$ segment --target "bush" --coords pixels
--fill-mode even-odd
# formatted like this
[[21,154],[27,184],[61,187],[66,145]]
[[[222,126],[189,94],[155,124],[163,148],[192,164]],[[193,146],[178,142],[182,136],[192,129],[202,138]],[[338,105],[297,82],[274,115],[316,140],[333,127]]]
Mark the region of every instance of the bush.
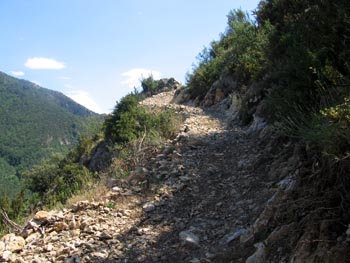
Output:
[[197,57],[198,64],[194,66],[192,73],[187,75],[187,85],[192,99],[196,98],[202,100],[215,81],[219,80],[220,76],[229,75],[233,75],[239,87],[246,86],[252,81],[262,77],[268,61],[265,53],[267,45],[269,44],[269,37],[273,31],[271,24],[267,21],[258,26],[254,21],[250,19],[249,15],[240,10],[232,10],[228,16],[228,26],[225,33],[221,35],[220,41],[213,41],[209,48],[205,48]]
[[141,80],[142,92],[148,96],[153,95],[157,93],[158,83],[158,81],[154,80],[153,76],[151,75],[147,78],[145,78]]
[[174,111],[168,110],[161,112],[162,113],[149,112],[143,107],[138,104],[140,97],[136,94],[130,94],[121,99],[121,100],[116,106],[112,114],[107,117],[104,124],[105,138],[117,144],[124,144],[146,135],[149,137],[161,137],[168,138],[174,135],[176,129],[181,121],[176,115]]

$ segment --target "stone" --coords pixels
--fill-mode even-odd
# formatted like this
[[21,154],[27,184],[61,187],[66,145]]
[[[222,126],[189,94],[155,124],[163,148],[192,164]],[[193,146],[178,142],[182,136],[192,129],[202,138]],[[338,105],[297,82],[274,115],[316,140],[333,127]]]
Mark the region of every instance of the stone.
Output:
[[34,261],[33,259],[32,263],[47,263],[47,261],[39,257],[35,256]]
[[52,244],[50,243],[48,243],[45,247],[45,251],[49,252],[53,250],[54,248]]
[[2,241],[0,241],[0,255],[5,249],[5,243]]
[[112,192],[117,193],[122,192],[122,188],[121,188],[117,186],[116,186],[112,188]]
[[25,245],[25,241],[23,237],[19,236],[14,235],[16,234],[10,233],[12,234],[8,234],[3,237],[2,237],[1,241],[4,242],[5,247],[4,251],[5,250],[12,252],[16,252],[22,250]]
[[182,244],[185,245],[191,245],[198,246],[199,244],[199,237],[191,232],[192,231],[181,231],[179,234],[179,238]]
[[40,238],[40,233],[36,232],[35,232],[31,234],[27,237],[26,236],[25,242],[28,244],[33,242]]
[[286,237],[293,227],[293,224],[288,224],[290,225],[284,225],[278,228],[277,228],[268,236],[267,240],[266,240],[268,244],[278,241]]
[[346,232],[346,241],[349,242],[350,242],[350,224],[349,224],[347,229]]
[[43,211],[39,211],[34,215],[34,219],[39,221],[42,222],[46,222],[48,221],[50,217],[50,213],[46,211],[45,211],[41,210]]
[[112,235],[111,236],[108,232],[104,231],[103,231],[99,237],[100,240],[108,240],[113,238]]
[[247,231],[245,228],[239,228],[225,235],[219,242],[220,246],[227,245],[238,238],[242,235],[248,232]]
[[253,228],[253,230],[254,234],[257,234],[263,231],[268,227],[269,223],[272,219],[275,213],[275,208],[272,206],[267,205],[263,211],[260,215],[259,218],[258,217],[254,223]]
[[258,132],[264,129],[267,125],[267,123],[265,119],[257,116],[254,113],[253,120],[253,121],[249,128],[247,129],[247,133],[249,134],[253,134]]
[[106,253],[98,252],[93,252],[91,255],[94,257],[101,259],[107,258],[108,255],[104,254]]
[[145,203],[142,207],[145,212],[150,212],[154,210],[155,209],[155,205],[153,203],[149,202],[147,203]]
[[239,160],[237,163],[237,168],[240,170],[244,169],[247,165],[248,167],[249,162],[247,160],[241,159],[243,160]]
[[74,229],[70,231],[71,235],[71,236],[76,237],[80,235],[81,231],[80,229]]
[[81,262],[81,258],[78,256],[74,255],[70,257],[66,259],[65,259],[64,263],[79,263]]
[[27,225],[30,229],[31,228],[35,231],[36,231],[40,228],[43,223],[44,222],[37,219],[33,219],[29,221]]
[[12,252],[11,251],[7,251],[7,250],[3,252],[2,255],[2,259],[6,261],[8,261],[10,258],[12,254]]
[[249,257],[248,258],[245,263],[265,263],[266,261],[266,246],[262,243],[258,243],[254,245],[257,249],[255,253]]
[[77,212],[88,208],[90,206],[90,202],[86,200],[82,201],[80,201],[73,205],[73,211]]
[[53,227],[54,231],[59,232],[64,230],[68,230],[69,228],[68,224],[64,222],[60,221],[61,222],[55,222],[54,226]]
[[75,219],[75,217],[74,215],[69,223],[69,229],[73,230],[76,229],[80,228],[80,221]]
[[240,243],[245,246],[252,245],[253,245],[254,241],[255,241],[255,237],[253,231],[252,233],[252,229],[250,229],[244,233],[240,236]]
[[24,259],[22,257],[18,257],[15,261],[15,263],[26,263]]

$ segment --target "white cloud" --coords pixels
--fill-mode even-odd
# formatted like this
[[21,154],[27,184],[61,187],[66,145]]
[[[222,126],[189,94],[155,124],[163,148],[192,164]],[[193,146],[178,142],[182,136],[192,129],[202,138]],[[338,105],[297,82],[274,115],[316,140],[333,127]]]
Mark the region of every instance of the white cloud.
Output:
[[66,93],[68,97],[69,97],[78,103],[93,111],[97,113],[103,113],[103,112],[99,106],[93,99],[90,95],[89,93],[84,90],[71,90]]
[[59,79],[64,80],[70,80],[70,77],[64,76],[60,76]]
[[21,71],[10,71],[11,74],[15,76],[21,76],[25,75],[25,73]]
[[61,69],[65,68],[65,64],[62,62],[56,61],[55,59],[49,58],[38,57],[34,57],[32,58],[28,58],[25,64],[26,67],[32,69]]
[[161,73],[159,71],[153,70],[149,70],[141,68],[135,68],[121,74],[125,79],[125,80],[121,82],[122,84],[126,85],[131,88],[140,86],[140,81],[142,78],[146,78],[152,75],[154,79],[158,79],[161,77]]
[[69,84],[65,84],[64,87],[67,88],[73,88],[73,86]]

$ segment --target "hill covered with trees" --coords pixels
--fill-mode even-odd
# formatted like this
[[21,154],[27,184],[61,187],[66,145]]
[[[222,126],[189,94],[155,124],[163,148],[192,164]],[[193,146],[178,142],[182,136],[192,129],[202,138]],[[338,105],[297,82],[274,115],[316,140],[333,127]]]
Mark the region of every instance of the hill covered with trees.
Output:
[[68,149],[77,144],[79,138],[82,134],[92,132],[102,121],[101,117],[75,102],[61,93],[43,88],[35,84],[28,81],[15,78],[0,72],[0,173],[0,191],[4,191],[8,194],[13,195],[19,187],[19,178],[22,172],[33,165],[38,163],[44,158],[50,157],[54,153],[66,153]]

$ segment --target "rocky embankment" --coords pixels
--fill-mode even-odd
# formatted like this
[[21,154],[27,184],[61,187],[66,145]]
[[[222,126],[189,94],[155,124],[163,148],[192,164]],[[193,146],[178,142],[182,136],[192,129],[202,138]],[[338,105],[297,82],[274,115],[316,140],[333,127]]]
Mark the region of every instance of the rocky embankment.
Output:
[[26,225],[21,233],[7,235],[0,240],[0,252],[3,262],[63,262],[67,263],[88,262],[186,262],[194,263],[207,262],[244,262],[248,263],[279,262],[314,262],[302,260],[312,255],[302,247],[292,251],[292,244],[297,243],[299,237],[295,240],[290,240],[298,226],[292,223],[282,225],[281,214],[277,210],[297,185],[296,172],[300,163],[296,147],[283,141],[267,128],[260,130],[239,127],[227,122],[231,114],[223,102],[214,108],[204,109],[172,103],[174,91],[169,91],[147,99],[141,103],[148,107],[170,107],[187,117],[184,126],[175,139],[169,141],[147,159],[142,170],[150,184],[147,189],[137,177],[128,185],[118,183],[96,201],[91,200],[78,202],[73,207],[57,211],[40,211]]

